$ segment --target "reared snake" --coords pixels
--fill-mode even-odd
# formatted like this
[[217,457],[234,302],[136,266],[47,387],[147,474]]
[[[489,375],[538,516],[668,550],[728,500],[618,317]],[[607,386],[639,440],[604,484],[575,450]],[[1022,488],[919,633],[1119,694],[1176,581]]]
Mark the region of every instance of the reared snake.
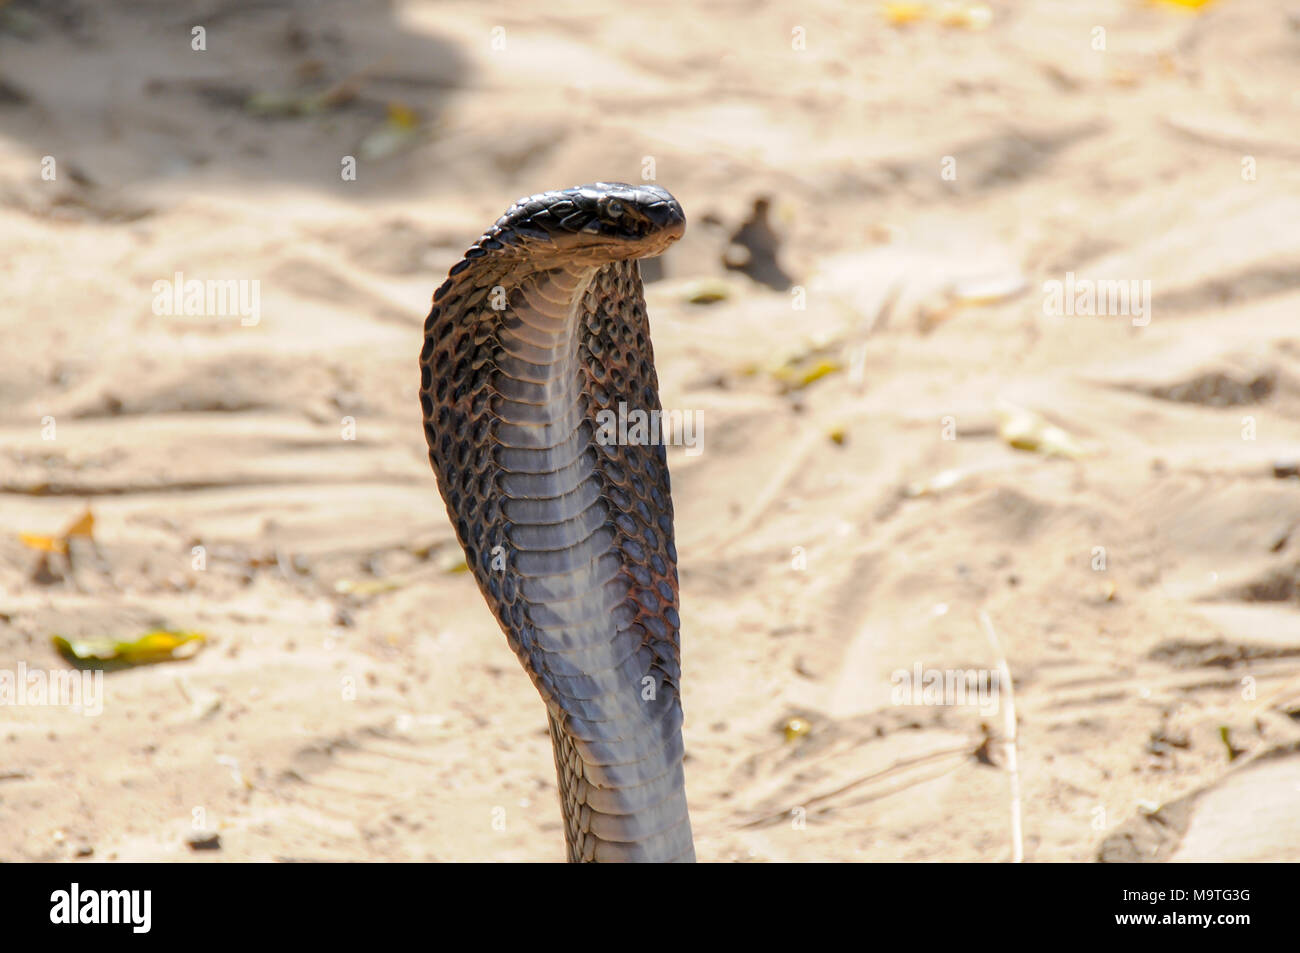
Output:
[[519,199],[464,255],[434,295],[420,358],[422,411],[430,458],[452,524],[482,594],[545,703],[549,718],[569,860],[607,862],[694,861],[684,782],[679,637],[679,598],[669,477],[664,444],[624,445],[601,438],[599,413],[661,410],[638,259],[660,254],[685,231],[683,211],[669,192],[654,186],[598,183]]

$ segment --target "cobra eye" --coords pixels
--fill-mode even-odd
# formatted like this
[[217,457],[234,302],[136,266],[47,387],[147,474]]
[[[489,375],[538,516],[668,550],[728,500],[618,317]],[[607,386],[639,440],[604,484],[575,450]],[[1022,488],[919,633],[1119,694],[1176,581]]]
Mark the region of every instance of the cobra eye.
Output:
[[616,200],[610,199],[606,206],[607,213],[614,218],[620,217],[624,213],[624,208],[622,204]]

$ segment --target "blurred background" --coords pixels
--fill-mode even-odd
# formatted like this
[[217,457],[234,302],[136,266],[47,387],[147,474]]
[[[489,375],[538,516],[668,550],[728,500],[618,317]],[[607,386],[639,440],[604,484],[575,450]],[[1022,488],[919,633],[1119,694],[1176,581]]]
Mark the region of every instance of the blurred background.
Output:
[[[1300,8],[1291,2],[728,2],[490,8],[466,2],[0,2],[0,703],[0,860],[561,860],[563,841],[544,709],[466,573],[425,456],[416,365],[430,295],[466,248],[520,195],[599,180],[656,181],[687,210],[688,235],[646,274],[663,405],[702,415],[702,453],[670,449],[680,557],[688,787],[700,860],[766,861],[1295,859],[1300,849],[1300,211]],[[995,708],[898,696],[899,673],[992,671],[1005,664],[1015,687]],[[17,698],[19,681],[102,671],[99,712]],[[233,290],[222,299],[186,300],[193,280]],[[1122,282],[1131,299],[1081,292],[1097,281]],[[1006,753],[1013,700],[1019,806]]]

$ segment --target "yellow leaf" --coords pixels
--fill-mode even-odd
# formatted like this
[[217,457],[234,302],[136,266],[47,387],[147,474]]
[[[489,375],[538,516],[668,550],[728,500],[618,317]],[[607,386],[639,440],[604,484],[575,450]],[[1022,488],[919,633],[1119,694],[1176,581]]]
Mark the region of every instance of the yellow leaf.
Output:
[[723,280],[714,278],[703,278],[686,284],[682,290],[683,296],[687,302],[697,304],[707,304],[729,299],[732,295],[732,286]]
[[418,114],[412,109],[404,104],[397,102],[390,102],[387,108],[387,115],[389,123],[402,129],[415,129],[419,124]]
[[23,544],[33,549],[44,552],[52,552],[62,554],[67,552],[67,543],[65,538],[36,534],[19,533],[19,539]]
[[383,579],[360,580],[341,579],[334,584],[335,591],[341,594],[349,594],[366,596],[399,589],[405,584],[403,580],[392,578],[381,578]]
[[93,514],[89,508],[63,532],[66,539],[75,536],[93,538],[94,519]]
[[19,539],[23,544],[38,551],[64,554],[68,553],[68,540],[73,537],[93,538],[94,516],[88,507],[85,512],[57,536],[38,534],[19,533]]
[[885,2],[881,8],[881,13],[886,22],[893,26],[902,26],[926,18],[929,13],[928,5],[923,3],[907,2]]
[[119,641],[108,637],[69,640],[57,635],[51,637],[55,648],[67,660],[77,666],[101,667],[103,663],[116,663],[115,667],[146,664],[190,658],[206,643],[207,637],[204,633],[188,631],[153,630],[132,641]]
[[801,389],[828,375],[843,370],[843,365],[839,362],[823,359],[806,366],[788,366],[775,369],[772,373],[774,377],[792,390]]
[[469,567],[464,556],[460,554],[455,554],[443,560],[440,567],[443,572],[450,574],[457,574],[469,571]]
[[258,92],[250,95],[244,103],[244,109],[252,115],[280,117],[308,115],[319,111],[320,105],[317,97],[290,93]]
[[791,717],[784,722],[783,729],[783,734],[786,742],[793,742],[808,735],[812,729],[811,723],[805,719],[800,717]]
[[980,3],[950,2],[944,5],[940,10],[937,18],[945,26],[977,30],[985,29],[991,24],[993,13],[987,5]]

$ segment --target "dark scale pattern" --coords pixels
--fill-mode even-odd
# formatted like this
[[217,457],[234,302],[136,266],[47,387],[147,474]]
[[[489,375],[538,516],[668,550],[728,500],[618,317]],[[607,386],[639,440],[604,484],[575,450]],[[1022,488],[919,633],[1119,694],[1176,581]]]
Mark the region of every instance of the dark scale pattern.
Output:
[[658,253],[680,235],[685,223],[674,199],[658,188],[600,184],[522,199],[480,239],[435,294],[421,357],[421,401],[430,456],[447,509],[481,592],[547,705],[570,861],[694,860],[682,770],[678,586],[669,477],[663,443],[602,445],[596,438],[602,411],[647,413],[661,408],[637,258]]

